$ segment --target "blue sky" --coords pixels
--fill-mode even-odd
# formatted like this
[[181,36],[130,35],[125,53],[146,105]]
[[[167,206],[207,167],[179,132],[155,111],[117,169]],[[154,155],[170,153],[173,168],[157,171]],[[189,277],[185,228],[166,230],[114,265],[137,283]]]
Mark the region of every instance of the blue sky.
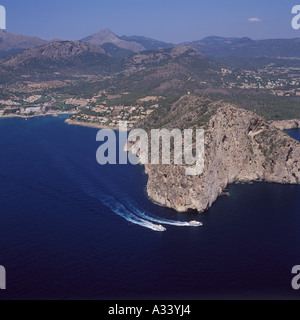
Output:
[[[0,4],[5,6],[7,11],[7,31],[29,35],[34,35],[47,39],[58,38],[72,40],[79,39],[108,27],[118,35],[142,35],[160,40],[178,43],[185,41],[198,40],[210,35],[242,37],[247,36],[255,39],[300,37],[300,30],[294,31],[291,26],[292,15],[291,10],[294,5],[300,4],[300,0],[227,0],[102,0],[0,0]],[[251,23],[248,18],[254,18]]]

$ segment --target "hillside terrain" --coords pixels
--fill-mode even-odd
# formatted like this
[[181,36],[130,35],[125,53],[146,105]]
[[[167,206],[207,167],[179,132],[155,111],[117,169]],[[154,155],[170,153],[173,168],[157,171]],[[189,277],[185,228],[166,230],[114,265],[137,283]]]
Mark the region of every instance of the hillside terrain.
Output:
[[0,57],[3,57],[12,54],[20,52],[26,49],[44,45],[48,43],[48,41],[40,39],[41,38],[35,37],[25,36],[17,34],[15,34],[2,30],[0,30]]
[[[19,114],[21,106],[28,107],[28,95],[43,97],[31,106],[36,107],[43,107],[40,101],[49,100],[52,95],[57,102],[52,107],[65,110],[74,110],[79,112],[79,120],[114,123],[119,119],[132,121],[132,125],[159,106],[167,106],[174,98],[187,94],[194,94],[224,101],[255,112],[269,120],[295,119],[300,118],[300,58],[287,56],[283,57],[255,56],[269,52],[258,51],[254,54],[253,48],[269,48],[274,54],[276,46],[282,46],[282,40],[274,40],[259,42],[246,38],[241,39],[212,37],[204,39],[205,48],[212,48],[214,54],[205,55],[194,43],[178,46],[144,37],[134,36],[117,36],[109,28],[78,41],[54,41],[42,43],[30,42],[33,47],[0,59],[0,90],[2,97],[0,108],[6,114]],[[298,39],[288,39],[285,48],[298,47]],[[126,108],[140,110],[129,115],[126,111],[114,112],[112,108],[119,110]],[[78,106],[67,103],[79,99],[85,100]],[[235,52],[242,56],[230,56]],[[10,33],[7,37],[14,37]]]

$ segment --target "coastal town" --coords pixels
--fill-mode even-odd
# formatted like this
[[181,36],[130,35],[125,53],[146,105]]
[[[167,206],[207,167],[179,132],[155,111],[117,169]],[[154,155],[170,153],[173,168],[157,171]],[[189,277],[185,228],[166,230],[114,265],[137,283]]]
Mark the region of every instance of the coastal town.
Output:
[[[70,85],[66,82],[43,82],[45,83],[23,85],[23,88],[1,86],[2,93],[0,103],[0,117],[20,117],[25,118],[48,115],[53,116],[60,114],[69,114],[66,123],[103,128],[117,128],[120,121],[127,121],[129,129],[134,127],[134,124],[148,117],[153,111],[157,109],[167,97],[155,95],[144,96],[137,95],[133,92],[111,92],[107,90],[101,90],[91,95],[78,96],[75,94],[69,94],[61,93],[60,89]],[[244,92],[266,93],[270,96],[289,97],[295,97],[300,96],[300,68],[292,67],[275,67],[270,65],[255,70],[239,70],[228,68],[221,68],[219,73],[221,81],[218,87],[233,90],[241,90]],[[210,89],[211,84],[204,82],[200,84]],[[190,94],[188,86],[185,94]]]
[[79,124],[102,128],[117,128],[120,121],[127,121],[128,128],[132,128],[134,124],[150,115],[160,105],[156,102],[164,98],[155,96],[149,96],[144,98],[138,99],[137,104],[133,106],[121,105],[106,105],[111,101],[122,96],[120,95],[108,95],[104,90],[90,99],[65,97],[59,96],[52,96],[32,95],[23,99],[17,98],[6,100],[0,100],[0,117],[18,117],[27,118],[41,116],[58,116],[58,114],[66,114],[70,115],[69,119],[65,122],[72,124]]

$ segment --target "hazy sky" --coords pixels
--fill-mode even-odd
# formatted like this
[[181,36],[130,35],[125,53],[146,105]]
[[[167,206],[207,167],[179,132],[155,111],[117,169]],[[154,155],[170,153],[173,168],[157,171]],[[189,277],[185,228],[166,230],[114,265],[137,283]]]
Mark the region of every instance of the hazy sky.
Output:
[[194,40],[199,40],[210,35],[242,37],[247,36],[255,39],[300,37],[300,30],[296,31],[292,29],[291,24],[292,17],[291,10],[294,5],[300,4],[299,0],[186,0],[54,0],[0,0],[0,4],[5,6],[7,11],[7,31],[29,35],[34,35],[47,39],[57,38],[72,40],[79,39],[108,27],[118,35],[141,35],[175,43]]

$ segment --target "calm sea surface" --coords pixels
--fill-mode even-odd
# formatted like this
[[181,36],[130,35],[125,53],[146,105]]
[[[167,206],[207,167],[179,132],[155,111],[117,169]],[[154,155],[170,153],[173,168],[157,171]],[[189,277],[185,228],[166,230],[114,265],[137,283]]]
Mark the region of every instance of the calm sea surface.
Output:
[[[63,117],[55,118],[46,117],[29,119],[0,119],[0,265],[5,266],[7,273],[7,291],[0,291],[0,299],[121,299],[164,298],[168,299],[257,298],[300,298],[300,293],[291,288],[291,268],[300,263],[300,186],[261,183],[229,186],[230,197],[221,197],[208,212],[201,214],[179,214],[174,211],[154,205],[147,197],[145,191],[147,179],[142,167],[129,165],[101,166],[96,163],[96,151],[99,145],[96,141],[96,129],[65,125]],[[167,228],[167,232],[156,232],[151,229],[152,223],[163,224]],[[202,221],[204,225],[199,228],[187,227],[184,223],[192,220]],[[300,141],[300,130],[290,130],[289,134]]]

